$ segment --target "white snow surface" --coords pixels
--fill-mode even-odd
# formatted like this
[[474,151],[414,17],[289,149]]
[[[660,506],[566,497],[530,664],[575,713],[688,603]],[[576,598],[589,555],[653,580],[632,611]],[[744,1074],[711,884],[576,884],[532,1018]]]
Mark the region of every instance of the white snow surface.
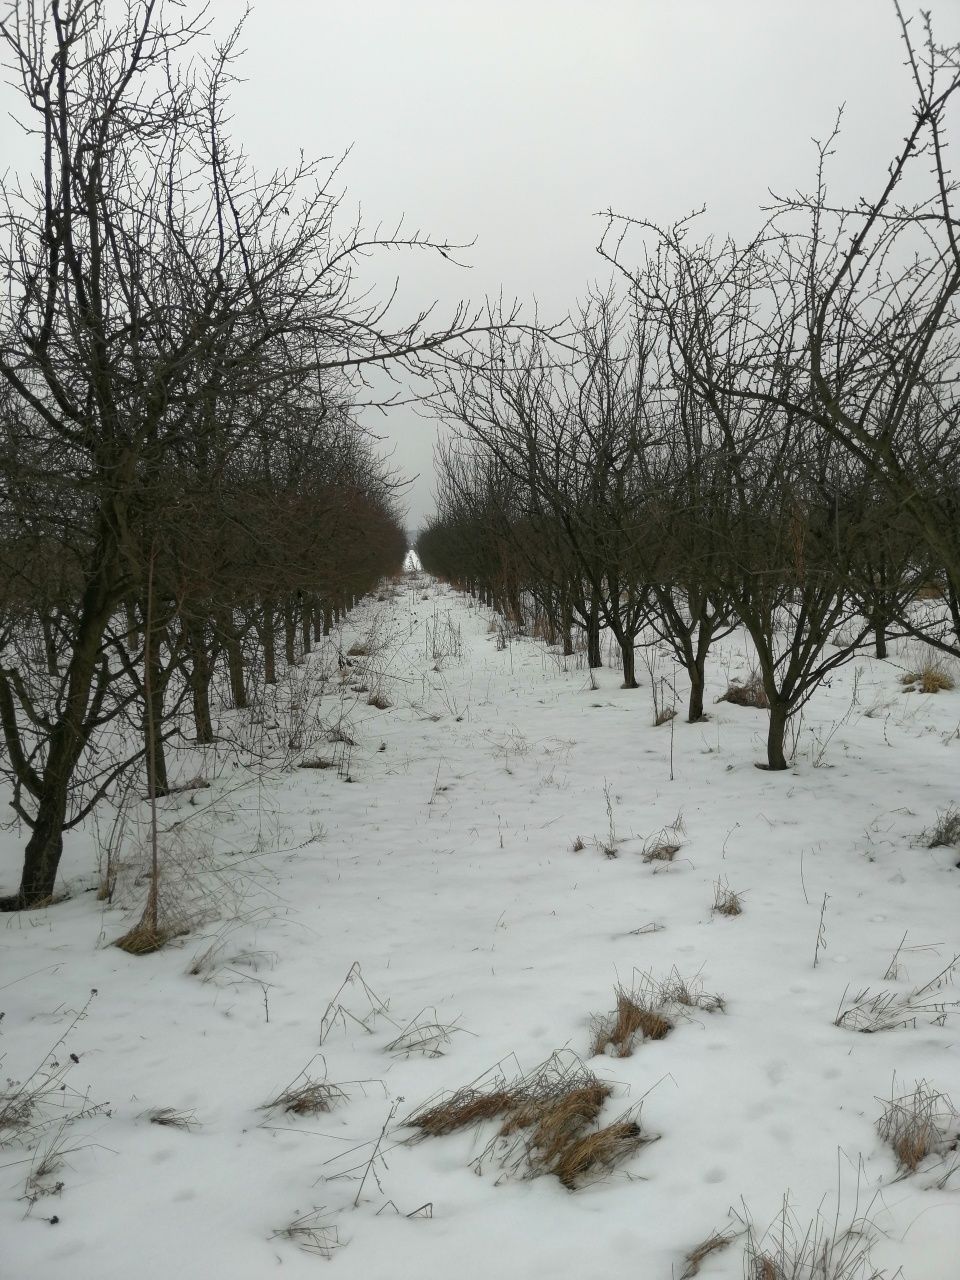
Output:
[[[60,1070],[58,1089],[40,1105],[41,1129],[6,1133],[0,1151],[0,1276],[8,1280],[306,1276],[507,1278],[680,1277],[688,1252],[713,1231],[766,1230],[788,1194],[798,1221],[869,1218],[874,1268],[910,1280],[942,1280],[960,1274],[960,1169],[944,1180],[955,1151],[904,1178],[876,1129],[882,1101],[922,1080],[960,1100],[960,1014],[922,1015],[911,1025],[867,1035],[833,1025],[845,991],[908,991],[932,978],[960,950],[958,849],[927,847],[921,833],[959,796],[960,693],[903,693],[903,658],[858,658],[833,677],[805,709],[791,771],[761,772],[766,713],[712,701],[751,665],[744,635],[734,632],[710,661],[709,722],[685,723],[683,680],[662,656],[654,680],[677,685],[679,717],[655,728],[650,687],[624,691],[615,668],[598,671],[595,690],[581,656],[565,659],[536,638],[506,638],[489,609],[415,574],[377,600],[368,598],[274,695],[319,707],[320,727],[338,724],[357,742],[312,745],[334,768],[293,768],[251,755],[265,713],[222,712],[235,744],[181,752],[175,767],[212,785],[160,801],[168,885],[189,868],[194,929],[154,955],[134,958],[109,945],[135,922],[145,893],[146,804],[136,801],[123,837],[124,864],[113,903],[97,900],[97,850],[110,842],[110,811],[68,839],[61,877],[69,898],[45,910],[0,917],[0,1084]],[[562,1050],[614,1085],[602,1123],[642,1100],[642,1128],[660,1139],[572,1192],[550,1175],[530,1180],[471,1165],[495,1134],[496,1123],[414,1143],[402,1119],[435,1095],[469,1084],[498,1064],[508,1080]],[[626,1058],[590,1057],[591,1017],[611,1010],[615,983],[674,970],[726,998],[725,1012],[697,1013]],[[260,1108],[303,1071],[340,1086],[346,1095],[326,1114],[299,1116]],[[416,1017],[449,1029],[438,1056],[387,1048]],[[280,1233],[302,1214],[337,1234],[329,1262]],[[685,832],[673,863],[643,863],[642,846],[680,814]],[[704,1280],[744,1275],[744,1238],[702,1262]],[[14,887],[23,836],[9,829],[0,846],[0,886]],[[711,911],[718,880],[742,895],[743,914],[726,918]],[[61,1164],[31,1184],[52,1194],[26,1195],[43,1151],[58,1142]],[[337,657],[359,638],[374,651],[338,675]],[[150,1123],[157,1108],[193,1113],[189,1129]],[[367,683],[393,704],[380,710],[349,685]],[[884,977],[903,935],[896,978]],[[316,704],[307,685],[327,674]]]

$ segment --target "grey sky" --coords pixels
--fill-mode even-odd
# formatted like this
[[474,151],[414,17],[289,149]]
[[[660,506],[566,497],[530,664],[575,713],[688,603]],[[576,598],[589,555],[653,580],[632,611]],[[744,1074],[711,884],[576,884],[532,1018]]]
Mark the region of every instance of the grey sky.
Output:
[[[408,310],[434,296],[448,310],[459,297],[500,293],[537,301],[544,317],[562,315],[591,280],[608,277],[594,251],[601,223],[592,215],[606,207],[666,222],[706,202],[704,228],[741,235],[751,230],[767,190],[809,185],[814,161],[810,137],[827,134],[839,103],[848,104],[833,178],[847,196],[876,189],[891,151],[906,130],[911,96],[891,0],[262,0],[254,0],[234,103],[234,131],[258,166],[270,168],[294,162],[301,148],[308,156],[335,155],[354,145],[342,173],[349,211],[361,205],[367,223],[398,219],[454,240],[477,239],[467,272],[416,256],[381,260],[385,288],[399,270]],[[423,473],[408,497],[412,527],[430,510],[432,425],[403,407],[369,424],[395,444],[395,461],[408,473]],[[960,40],[960,7],[955,0],[931,0],[941,40]],[[225,26],[243,11],[239,0],[211,0],[215,24]]]
[[[768,189],[810,184],[813,159],[811,135],[825,136],[841,101],[847,104],[834,179],[851,196],[876,186],[892,149],[905,131],[911,94],[893,7],[887,0],[477,0],[367,0],[363,3],[276,0],[256,6],[248,27],[244,68],[250,80],[238,94],[237,127],[259,163],[292,158],[299,146],[309,153],[335,153],[355,144],[344,171],[349,197],[372,220],[406,215],[409,223],[457,239],[477,238],[467,273],[413,257],[401,266],[411,301],[434,295],[448,306],[459,296],[500,292],[537,300],[545,316],[562,314],[591,279],[607,277],[594,251],[600,224],[592,215],[606,206],[667,221],[706,201],[706,228],[742,235],[752,228]],[[379,428],[396,444],[396,460],[406,471],[423,473],[409,497],[413,525],[430,509],[432,424],[399,408]],[[958,7],[934,4],[942,38],[958,39]],[[383,262],[385,280],[396,263]]]

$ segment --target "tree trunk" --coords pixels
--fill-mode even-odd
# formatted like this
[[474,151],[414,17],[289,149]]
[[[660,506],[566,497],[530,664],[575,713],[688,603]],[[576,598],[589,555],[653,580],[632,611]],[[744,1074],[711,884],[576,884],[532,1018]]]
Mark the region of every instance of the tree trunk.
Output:
[[260,630],[260,636],[264,654],[264,681],[268,686],[277,684],[276,664],[275,609],[272,602],[265,602],[263,606],[262,624]]
[[296,620],[293,600],[289,597],[284,600],[283,609],[283,622],[285,659],[288,665],[296,665],[296,650],[295,646],[296,630]]
[[691,685],[688,703],[688,723],[695,723],[703,718],[704,710],[704,678],[703,671],[695,668],[690,671]]
[[332,609],[329,601],[325,599],[323,603],[323,629],[322,634],[325,637],[330,635],[333,621],[332,614]]
[[875,640],[875,656],[879,659],[886,659],[888,655],[886,631],[886,619],[879,616],[875,615],[873,619],[873,625]]
[[148,767],[152,767],[154,779],[154,794],[158,797],[167,795],[169,791],[168,777],[166,767],[163,732],[164,696],[167,679],[163,671],[159,653],[159,645],[155,640],[148,646],[149,676],[145,692],[149,698],[149,714],[144,714],[144,735]]
[[625,635],[619,642],[623,665],[623,688],[634,689],[639,687],[636,679],[634,637]]
[[225,647],[231,691],[231,698],[234,708],[241,709],[248,707],[248,701],[246,688],[242,647],[239,635],[232,629],[226,638]]
[[312,610],[308,599],[304,597],[300,600],[301,620],[301,627],[303,651],[304,656],[309,655],[311,651]]
[[772,771],[780,771],[788,769],[788,765],[784,752],[784,743],[786,727],[789,717],[789,710],[784,704],[775,702],[771,700],[769,712],[769,721],[767,745],[767,766]]
[[26,846],[20,887],[16,895],[0,900],[0,910],[16,910],[43,905],[53,896],[59,864],[63,848],[63,826],[65,818],[68,778],[53,780],[40,797],[34,826]]
[[598,594],[594,592],[591,598],[591,603],[586,625],[588,665],[591,669],[602,667],[602,661],[600,633],[600,607]]
[[209,687],[212,676],[212,664],[206,642],[204,623],[192,619],[187,625],[187,641],[189,653],[189,682],[195,728],[195,739],[198,744],[211,744],[214,738],[209,698]]

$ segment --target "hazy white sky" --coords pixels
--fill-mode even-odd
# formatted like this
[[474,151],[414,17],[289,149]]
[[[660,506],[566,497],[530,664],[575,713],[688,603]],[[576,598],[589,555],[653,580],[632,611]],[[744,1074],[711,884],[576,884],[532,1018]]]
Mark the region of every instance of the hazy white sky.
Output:
[[[892,0],[254,0],[234,103],[234,131],[259,167],[274,168],[307,156],[336,155],[353,146],[343,171],[347,210],[360,206],[368,223],[398,219],[451,239],[478,241],[467,256],[471,271],[412,256],[381,261],[385,289],[399,270],[409,309],[434,296],[448,310],[459,297],[503,293],[537,301],[544,317],[563,315],[591,280],[608,278],[594,250],[602,224],[594,215],[605,207],[666,222],[706,202],[705,229],[742,235],[752,228],[768,190],[810,185],[814,155],[810,137],[827,134],[838,106],[846,102],[844,130],[833,173],[840,192],[853,196],[877,189],[890,154],[907,128],[911,98]],[[395,460],[407,473],[422,472],[409,495],[412,527],[430,510],[432,425],[404,407],[371,424],[395,444]],[[959,0],[930,0],[941,40],[960,41]],[[211,0],[213,18],[224,29],[243,12],[241,0]]]
[[[237,129],[260,164],[291,159],[301,146],[309,155],[354,148],[343,172],[349,195],[371,221],[406,215],[409,223],[464,241],[477,236],[469,273],[411,257],[401,268],[411,299],[435,296],[448,306],[463,294],[537,297],[542,314],[561,316],[592,279],[607,277],[594,251],[601,223],[592,215],[606,207],[667,221],[705,202],[711,228],[739,235],[751,230],[768,189],[809,184],[814,154],[809,138],[827,133],[839,104],[846,102],[844,133],[835,168],[836,182],[852,196],[875,188],[907,123],[911,97],[891,0],[590,0],[272,0],[259,0],[248,23],[244,67],[249,80],[237,96]],[[382,424],[405,471],[423,473],[410,494],[412,526],[430,509],[432,424],[401,408]],[[960,5],[932,0],[943,39],[960,39]],[[384,280],[390,280],[396,261],[383,261]]]

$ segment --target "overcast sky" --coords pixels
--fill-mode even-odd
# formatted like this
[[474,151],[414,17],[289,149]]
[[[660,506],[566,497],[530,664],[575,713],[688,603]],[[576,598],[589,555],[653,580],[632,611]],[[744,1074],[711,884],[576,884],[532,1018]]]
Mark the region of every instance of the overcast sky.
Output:
[[[360,206],[368,224],[399,219],[448,239],[477,241],[467,255],[471,271],[416,257],[382,260],[384,289],[399,269],[409,305],[434,297],[449,311],[458,298],[499,294],[537,300],[545,318],[563,315],[591,281],[608,277],[594,251],[601,225],[595,214],[606,207],[667,222],[706,202],[705,229],[742,236],[752,229],[768,190],[810,185],[814,155],[810,138],[827,134],[838,106],[845,102],[844,130],[833,173],[839,190],[851,196],[876,190],[889,156],[908,126],[911,94],[891,0],[254,0],[234,103],[234,132],[258,166],[271,169],[307,156],[336,155],[353,146],[342,173],[350,212]],[[431,452],[435,427],[403,407],[376,423],[403,471],[422,474],[408,495],[412,527],[431,509]],[[930,0],[941,40],[960,41],[958,0]],[[212,15],[223,29],[242,12],[241,0],[211,0]]]

